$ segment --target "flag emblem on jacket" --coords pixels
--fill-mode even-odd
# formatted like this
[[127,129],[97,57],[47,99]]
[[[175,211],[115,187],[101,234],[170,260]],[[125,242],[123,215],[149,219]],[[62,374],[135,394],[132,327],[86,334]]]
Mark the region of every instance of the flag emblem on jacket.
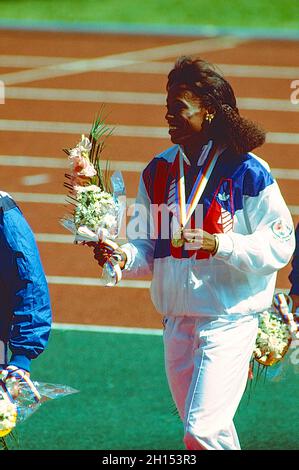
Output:
[[220,185],[219,190],[218,188],[216,199],[220,207],[220,215],[217,221],[218,224],[222,227],[223,233],[231,232],[233,228],[233,216],[232,199],[232,195],[231,180],[223,180]]

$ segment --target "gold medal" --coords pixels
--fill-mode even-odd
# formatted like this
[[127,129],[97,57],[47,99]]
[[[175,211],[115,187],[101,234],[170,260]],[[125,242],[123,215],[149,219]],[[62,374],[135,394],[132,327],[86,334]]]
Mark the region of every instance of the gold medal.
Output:
[[180,230],[181,231],[176,232],[174,236],[174,237],[171,242],[174,248],[180,248],[184,245],[185,241],[182,237],[182,231]]

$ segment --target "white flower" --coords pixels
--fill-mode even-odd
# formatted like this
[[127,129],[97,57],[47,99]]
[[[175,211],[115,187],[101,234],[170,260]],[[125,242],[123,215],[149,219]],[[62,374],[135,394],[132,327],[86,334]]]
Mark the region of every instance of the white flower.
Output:
[[69,159],[71,160],[73,159],[81,156],[81,151],[78,147],[74,147],[76,148],[70,149],[69,154]]
[[113,196],[109,193],[100,190],[100,188],[94,185],[90,185],[81,188],[76,195],[77,204],[74,215],[74,220],[77,227],[84,225],[96,232],[99,230],[107,229],[109,234],[113,239],[117,235],[118,217],[118,205]]
[[103,218],[102,221],[105,226],[106,227],[110,227],[114,225],[115,225],[116,221],[115,216],[111,214],[107,213]]
[[95,185],[90,185],[86,186],[81,186],[81,192],[85,192],[98,193],[103,193],[99,187]]
[[82,152],[87,151],[85,152],[89,152],[91,149],[92,145],[89,139],[83,134],[82,133],[81,140],[77,146],[81,151]]
[[15,404],[4,399],[2,395],[0,395],[0,430],[3,431],[11,429],[15,426],[17,413]]

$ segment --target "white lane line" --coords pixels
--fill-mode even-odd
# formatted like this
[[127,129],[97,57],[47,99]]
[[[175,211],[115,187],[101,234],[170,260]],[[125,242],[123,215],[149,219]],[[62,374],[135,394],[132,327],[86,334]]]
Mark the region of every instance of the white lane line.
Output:
[[268,132],[267,134],[266,141],[267,143],[278,144],[293,144],[298,145],[299,143],[299,133],[292,133],[272,132]]
[[[217,64],[218,69],[224,74],[231,77],[258,78],[269,78],[294,79],[299,77],[299,67],[277,66],[246,65],[230,64]],[[75,58],[36,56],[0,55],[0,67],[17,67],[32,68],[73,62],[80,59]],[[159,74],[166,75],[173,66],[173,62],[147,62],[143,63],[134,63],[130,65],[124,65],[113,69],[117,72],[142,73]]]
[[[29,203],[34,203],[57,204],[61,204],[65,205],[67,201],[67,194],[62,194],[40,193],[32,193],[14,192],[10,192],[10,195],[14,198],[16,202]],[[128,207],[135,202],[135,198],[128,198],[126,199]]]
[[[34,100],[59,101],[84,102],[100,102],[120,104],[126,104],[157,105],[161,106],[165,105],[166,95],[161,93],[131,92],[107,91],[68,89],[64,89],[21,87],[6,87],[5,92],[5,99]],[[290,100],[262,98],[245,98],[237,98],[238,108],[246,110],[279,111],[292,112],[299,112],[299,106],[292,104]]]
[[21,183],[26,186],[35,186],[45,184],[50,182],[51,180],[51,178],[49,174],[39,174],[35,175],[31,175],[25,176],[21,178]]
[[41,56],[19,55],[0,55],[0,67],[24,68],[29,69],[27,68],[32,68],[41,67],[69,62],[72,62],[79,59],[75,58],[47,56]]
[[163,336],[163,329],[142,328],[132,327],[118,327],[112,326],[94,325],[76,324],[64,323],[60,323],[54,322],[56,323],[52,323],[52,329],[58,330],[71,331],[89,332],[102,333],[125,334],[149,335],[154,336]]
[[[0,155],[0,166],[26,167],[41,168],[63,169],[67,169],[68,167],[67,157],[63,158],[50,157],[38,156],[40,157],[32,156],[20,156]],[[117,170],[121,171],[132,172],[140,172],[144,169],[148,162],[123,161],[113,160],[108,161],[104,159],[100,161],[100,167],[105,170],[107,162],[109,162],[110,168],[113,171]]]
[[[225,75],[231,77],[258,78],[286,79],[290,80],[299,78],[299,67],[289,66],[269,66],[249,65],[227,64],[215,64],[220,72]],[[137,64],[123,65],[114,69],[114,72],[119,72],[149,74],[156,74],[167,75],[173,66],[173,62],[144,62],[146,63]]]
[[11,87],[7,86],[5,90],[5,99],[37,100],[82,102],[93,102],[91,103],[101,102],[121,104],[133,104],[156,105],[165,105],[166,99],[166,94],[153,93],[147,92],[130,92],[110,91],[75,89],[36,88],[30,87]]
[[[66,158],[58,158],[52,157],[52,158],[40,156],[41,157],[23,156],[18,156],[0,155],[0,166],[19,167],[29,168],[30,167],[36,168],[67,169],[68,167]],[[117,170],[127,172],[134,172],[138,173],[142,172],[148,162],[121,161],[113,160],[114,161],[109,161],[111,170],[113,171]],[[299,180],[299,169],[271,168],[272,173],[275,178],[291,180]],[[106,160],[100,161],[101,168],[106,169]]]
[[[31,132],[59,133],[66,134],[75,134],[79,135],[85,132],[89,132],[90,124],[84,123],[59,122],[51,121],[40,121],[6,120],[0,120],[0,131]],[[113,131],[113,136],[126,137],[158,138],[165,139],[169,137],[168,132],[168,128],[164,127],[148,126],[138,126],[118,125],[114,127],[113,125],[107,124]]]
[[272,111],[287,112],[299,112],[299,105],[292,104],[290,100],[277,99],[261,98],[238,98],[237,100],[238,108],[244,110]]
[[45,233],[34,233],[34,236],[37,242],[42,243],[49,243],[68,244],[73,244],[74,238],[74,236],[72,235]]
[[53,169],[57,168],[61,169],[61,168],[65,169],[68,167],[67,162],[67,158],[46,157],[42,156],[37,156],[39,157],[34,156],[14,155],[0,155],[0,166],[26,167],[41,168],[49,168]]
[[278,179],[291,180],[299,180],[299,170],[297,169],[288,169],[276,168],[272,168],[271,171],[274,177]]
[[198,54],[204,52],[232,48],[241,43],[246,41],[246,39],[225,36],[220,38],[220,37],[196,40],[186,42],[134,51],[89,59],[76,60],[59,64],[51,65],[35,69],[3,74],[1,78],[6,85],[29,82],[45,79],[70,75],[79,74],[92,71],[106,70],[110,70],[120,66],[146,62],[150,60],[162,60],[166,58],[175,57],[188,54]]
[[[0,120],[0,131],[29,132],[61,133],[64,134],[80,134],[90,128],[90,124],[84,123],[57,122],[53,121],[33,121],[11,120]],[[164,127],[150,126],[135,126],[117,125],[114,129],[113,136],[126,137],[134,137],[151,138],[168,139],[168,128]],[[299,133],[268,132],[266,142],[280,144],[299,144]],[[113,128],[113,124],[108,126]]]
[[288,207],[292,215],[297,215],[295,216],[299,215],[299,205],[288,205]]
[[299,67],[293,66],[269,66],[247,65],[225,64],[218,64],[217,66],[220,70],[222,74],[231,77],[256,78],[289,79],[299,78]]
[[124,65],[139,63],[135,60],[127,60],[115,57],[106,57],[98,59],[90,59],[89,64],[87,60],[80,60],[73,62],[69,62],[61,64],[47,66],[47,67],[23,71],[6,73],[1,75],[1,79],[7,87],[8,86],[14,84],[24,83],[67,76],[85,73],[93,71],[106,70],[114,69],[114,67]]
[[[227,76],[233,77],[256,78],[292,79],[299,78],[299,67],[291,66],[274,66],[252,65],[224,64],[217,64],[218,69]],[[0,67],[32,68],[41,67],[58,64],[72,62],[80,59],[65,57],[29,56],[25,55],[0,55]],[[173,62],[155,62],[151,62],[139,63],[115,68],[114,71],[118,72],[141,73],[160,74],[165,75],[170,71],[173,66]]]
[[14,192],[10,192],[10,195],[14,198],[16,202],[29,203],[35,203],[56,204],[66,204],[66,195],[60,194],[38,193],[30,193]]
[[217,64],[218,69],[220,69],[221,73],[227,76],[232,77],[255,78],[289,79],[294,79],[299,77],[299,67],[295,66],[271,66],[249,65],[227,64]]
[[[78,277],[68,276],[46,276],[49,284],[62,285],[70,285],[91,286],[95,286],[104,287],[104,281],[99,278]],[[148,289],[150,286],[150,281],[138,280],[127,280],[123,279],[116,287],[123,288],[130,287],[128,288]]]

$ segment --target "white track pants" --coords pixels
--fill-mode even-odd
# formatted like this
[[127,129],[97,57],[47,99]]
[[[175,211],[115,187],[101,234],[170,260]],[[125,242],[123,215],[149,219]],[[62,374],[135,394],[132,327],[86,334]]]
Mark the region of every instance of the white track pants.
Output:
[[253,315],[230,318],[221,317],[212,319],[182,316],[166,318],[166,322],[164,334],[165,362],[167,376],[171,392],[184,425],[184,440],[186,448],[190,450],[239,450],[240,446],[238,438],[233,422],[233,418],[245,389],[247,380],[249,363],[255,343],[258,325],[258,317]]

